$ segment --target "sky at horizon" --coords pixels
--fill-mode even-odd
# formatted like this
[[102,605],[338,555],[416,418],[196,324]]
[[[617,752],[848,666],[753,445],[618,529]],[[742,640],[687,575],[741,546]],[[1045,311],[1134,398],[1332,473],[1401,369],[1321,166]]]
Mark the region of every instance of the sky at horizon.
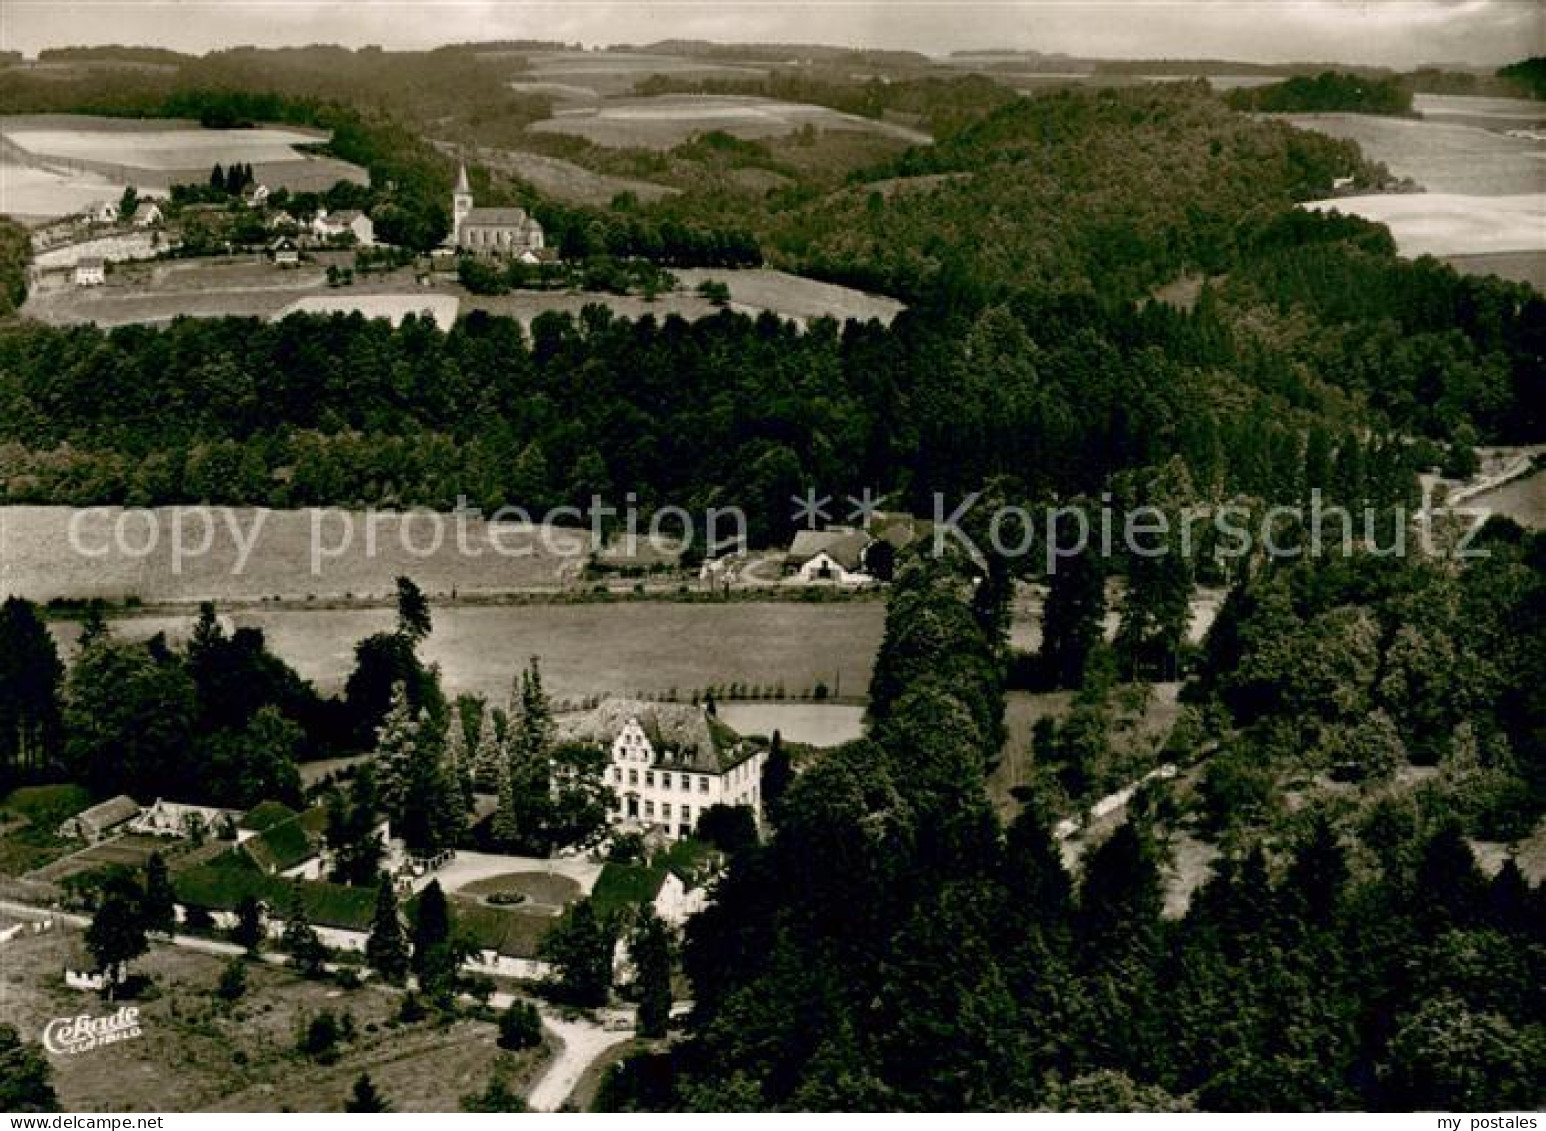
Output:
[[1101,58],[1214,58],[1267,62],[1306,61],[1372,64],[1405,68],[1430,61],[1492,66],[1546,52],[1546,0],[961,0],[796,0],[790,3],[684,0],[141,0],[5,0],[0,12],[0,48],[35,55],[40,48],[74,45],[133,44],[196,52],[238,45],[285,46],[324,43],[404,49],[480,40],[531,38],[604,45],[684,38],[731,42],[816,43],[942,52],[984,48],[1026,49]]

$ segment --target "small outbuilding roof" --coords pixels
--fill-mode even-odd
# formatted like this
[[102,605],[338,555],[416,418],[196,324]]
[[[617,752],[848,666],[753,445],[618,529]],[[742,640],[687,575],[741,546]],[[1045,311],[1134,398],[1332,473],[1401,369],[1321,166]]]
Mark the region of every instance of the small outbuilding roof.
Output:
[[864,551],[872,540],[866,532],[846,527],[834,527],[824,530],[804,530],[797,532],[788,554],[788,564],[799,568],[822,553],[847,571],[861,570]]

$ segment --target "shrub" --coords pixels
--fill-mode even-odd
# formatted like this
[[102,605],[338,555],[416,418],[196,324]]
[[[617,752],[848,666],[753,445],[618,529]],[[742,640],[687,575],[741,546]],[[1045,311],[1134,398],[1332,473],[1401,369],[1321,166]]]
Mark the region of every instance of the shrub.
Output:
[[241,998],[248,988],[246,966],[245,962],[238,958],[233,958],[222,970],[215,991],[218,997],[228,1002],[233,1002]]
[[497,1043],[500,1048],[512,1051],[517,1051],[538,1046],[543,1041],[540,1016],[535,1006],[527,1001],[517,1000],[512,1002],[499,1019],[499,1032]]

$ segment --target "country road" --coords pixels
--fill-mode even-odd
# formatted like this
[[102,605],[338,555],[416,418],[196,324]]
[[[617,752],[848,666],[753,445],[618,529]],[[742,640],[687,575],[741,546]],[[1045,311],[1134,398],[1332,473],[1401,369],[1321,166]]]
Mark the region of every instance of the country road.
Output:
[[[558,1041],[559,1046],[554,1056],[527,1096],[528,1104],[533,1111],[550,1112],[559,1110],[573,1092],[588,1067],[609,1048],[633,1039],[633,1030],[614,1031],[605,1029],[596,1023],[579,1019],[566,1019],[544,1007],[539,1006],[543,1024]],[[514,998],[511,994],[495,993],[489,1003],[497,1009],[506,1008]]]

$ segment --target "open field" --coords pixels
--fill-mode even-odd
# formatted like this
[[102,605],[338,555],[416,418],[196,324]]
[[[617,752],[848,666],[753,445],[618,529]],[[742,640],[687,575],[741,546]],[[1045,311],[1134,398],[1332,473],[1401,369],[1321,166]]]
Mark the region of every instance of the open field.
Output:
[[[618,194],[631,191],[641,202],[650,202],[679,193],[678,189],[641,180],[596,172],[569,161],[528,151],[480,147],[469,152],[470,159],[493,169],[519,177],[532,185],[545,195],[564,202],[599,207],[607,207]],[[449,151],[461,153],[457,146],[442,146]]]
[[823,130],[847,130],[874,133],[919,145],[930,141],[929,135],[893,124],[842,113],[823,107],[748,96],[665,95],[650,97],[612,99],[600,105],[559,110],[553,118],[533,124],[532,130],[576,135],[603,146],[670,149],[697,134],[718,130],[746,140],[786,136],[807,125]]
[[[402,1025],[395,1020],[401,995],[374,986],[348,992],[263,964],[248,964],[248,994],[231,1006],[212,993],[226,959],[182,948],[157,944],[134,968],[153,979],[161,994],[138,1002],[143,1035],[82,1054],[49,1057],[63,1109],[78,1111],[296,1110],[339,1111],[357,1075],[366,1070],[397,1111],[456,1110],[460,1096],[484,1088],[499,1057],[493,1024],[463,1020],[444,1027],[429,1023]],[[93,995],[62,988],[61,965],[81,943],[78,929],[62,928],[42,935],[25,935],[6,945],[0,1017],[34,1041],[51,1018],[81,1014],[106,1015],[112,1008]],[[294,1052],[297,1028],[323,1008],[352,1015],[357,1031],[336,1063],[324,1066]],[[528,1083],[543,1054],[539,1051],[511,1059],[515,1085]]]
[[1546,253],[1546,192],[1500,196],[1479,196],[1448,193],[1387,194],[1348,197],[1308,202],[1305,208],[1356,215],[1388,226],[1402,255],[1407,257],[1487,254],[1510,252]]
[[770,269],[751,269],[730,271],[696,268],[675,271],[683,287],[693,290],[705,279],[724,281],[730,289],[733,307],[751,312],[770,311],[784,317],[805,321],[830,316],[840,321],[877,319],[888,325],[903,308],[903,304],[891,298]]
[[296,313],[318,314],[357,313],[368,319],[384,318],[397,327],[410,314],[432,319],[441,331],[449,331],[456,322],[459,300],[453,295],[418,292],[414,293],[382,294],[355,293],[352,288],[303,297],[292,302],[272,315],[277,320]]
[[[580,567],[589,548],[589,532],[519,523],[491,523],[465,515],[462,538],[452,517],[440,516],[440,545],[434,542],[435,525],[429,515],[245,508],[169,508],[125,513],[121,508],[75,510],[64,507],[0,507],[0,592],[45,601],[58,597],[119,599],[134,595],[147,602],[196,600],[253,601],[268,598],[385,597],[394,592],[396,576],[411,574],[431,596],[559,589]],[[182,523],[184,547],[198,549],[208,521],[209,550],[179,559],[173,545],[177,524]],[[123,550],[115,546],[115,528],[124,531]]]
[[631,93],[637,82],[652,75],[663,75],[685,80],[714,78],[725,79],[758,79],[767,76],[768,68],[738,63],[726,63],[676,55],[626,51],[535,51],[521,54],[529,67],[515,76],[515,83],[554,86],[564,90],[570,100],[616,96]]
[[1416,93],[1413,99],[1413,107],[1425,120],[1464,124],[1490,129],[1506,129],[1546,124],[1546,103],[1517,98]]
[[84,787],[73,785],[21,787],[8,795],[0,807],[0,875],[19,876],[57,860],[78,847],[78,843],[57,837],[56,831],[61,823],[89,806],[93,800]]
[[787,741],[819,747],[832,747],[863,736],[864,707],[848,704],[781,702],[729,701],[717,703],[718,717],[742,734],[769,737],[776,731]]
[[0,118],[0,130],[12,159],[63,173],[89,174],[146,187],[168,189],[172,184],[203,182],[213,164],[250,163],[259,183],[296,190],[321,190],[342,179],[365,184],[365,170],[338,160],[311,155],[296,148],[327,141],[327,134],[293,128],[205,129],[190,121],[105,118],[86,115],[28,115]]
[[1294,126],[1357,142],[1366,157],[1385,164],[1396,176],[1411,178],[1429,192],[1489,196],[1546,192],[1546,145],[1500,132],[1447,122],[1352,114],[1285,115]]
[[1546,256],[1537,251],[1526,252],[1505,252],[1477,255],[1452,255],[1443,257],[1444,261],[1461,274],[1470,275],[1494,275],[1514,282],[1525,283],[1546,294]]
[[63,171],[26,165],[14,159],[0,158],[0,213],[27,224],[39,224],[55,218],[83,211],[92,204],[121,197],[126,182],[111,180],[96,173]]
[[721,280],[731,289],[731,308],[754,315],[766,311],[804,323],[821,316],[890,322],[903,305],[890,298],[769,269],[685,269],[678,272],[679,288],[650,300],[638,295],[614,295],[581,291],[522,290],[495,296],[471,295],[453,283],[419,287],[408,270],[360,278],[349,287],[329,289],[323,271],[313,264],[281,269],[255,256],[212,259],[171,260],[117,266],[104,286],[83,288],[71,286],[33,289],[23,309],[27,316],[55,325],[95,324],[106,327],[166,322],[181,316],[278,318],[294,309],[326,311],[359,309],[369,317],[400,318],[403,311],[432,309],[441,328],[448,328],[459,311],[480,310],[515,318],[526,325],[543,312],[579,313],[586,305],[603,304],[623,318],[664,317],[673,314],[692,320],[713,315],[719,309],[695,292],[703,279]]
[[[865,695],[883,627],[884,609],[879,601],[817,603],[781,602],[680,603],[647,601],[610,604],[537,605],[436,608],[434,632],[420,650],[426,661],[439,665],[449,693],[478,692],[502,704],[516,672],[534,655],[541,660],[546,688],[558,699],[578,699],[594,695],[680,692],[733,683],[771,687],[782,683],[789,694],[805,693],[820,681],[841,694]],[[391,629],[396,613],[388,608],[253,609],[228,614],[232,625],[262,629],[272,649],[325,692],[339,691],[353,665],[354,644],[367,635]],[[185,639],[194,617],[116,617],[112,627],[126,639],[141,639],[168,629],[172,642]],[[68,654],[79,632],[75,622],[54,621],[49,625]]]
[[1538,530],[1546,529],[1546,471],[1538,471],[1533,474],[1512,481],[1500,487],[1472,497],[1465,502],[1468,508],[1484,508],[1495,514],[1511,518],[1525,527]]

